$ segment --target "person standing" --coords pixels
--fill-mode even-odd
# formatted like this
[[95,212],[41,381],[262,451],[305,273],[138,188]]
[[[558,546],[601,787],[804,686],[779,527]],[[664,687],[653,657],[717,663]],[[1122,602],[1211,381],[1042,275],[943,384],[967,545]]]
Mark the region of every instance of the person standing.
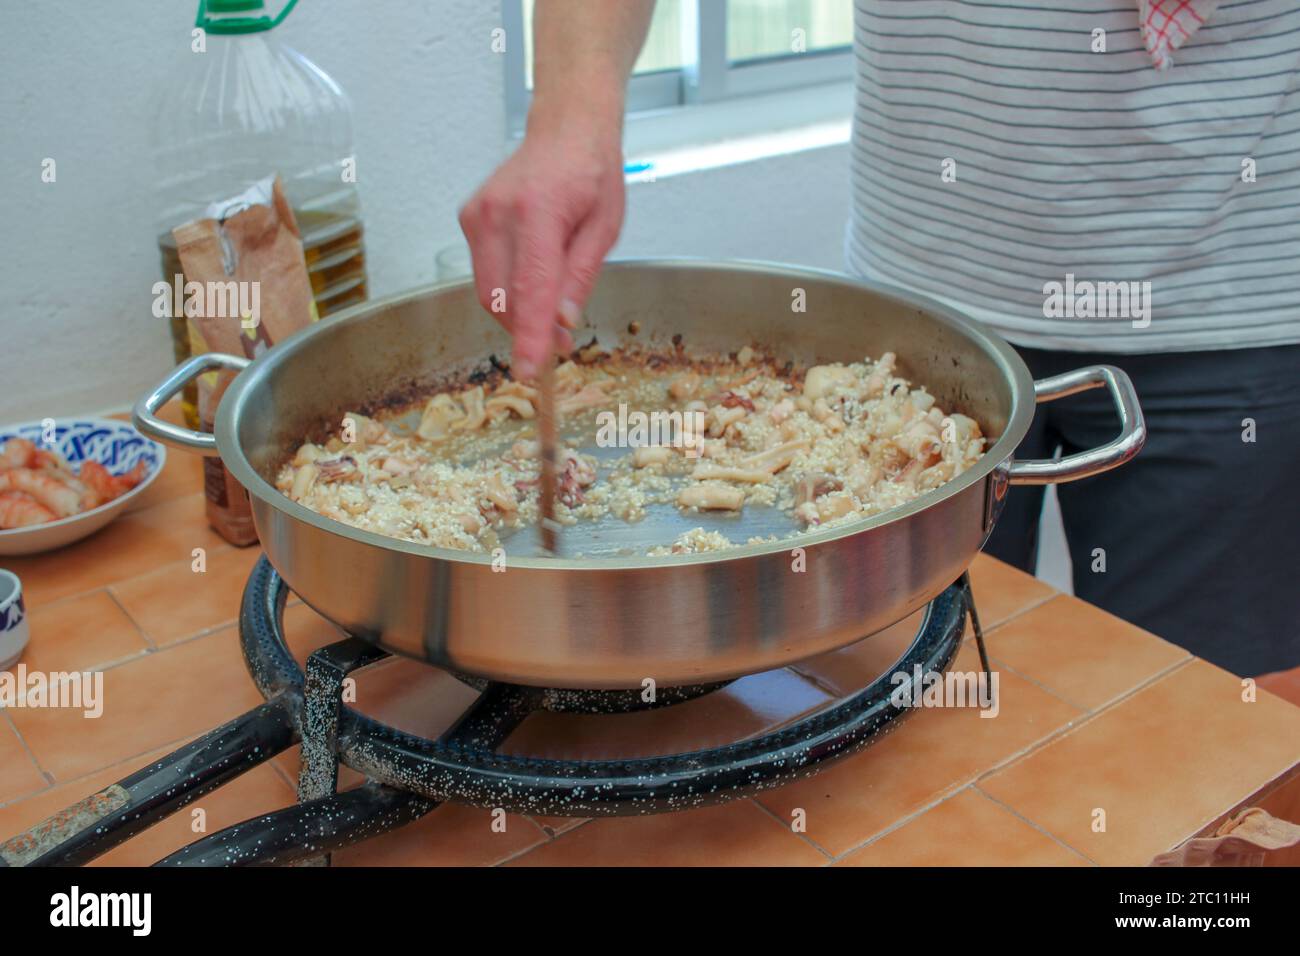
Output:
[[[1290,0],[1172,3],[1161,0],[1078,0],[1070,4],[860,0],[855,5],[856,87],[846,256],[849,272],[939,300],[988,325],[1015,344],[1037,378],[1100,361],[1124,367],[1135,383],[1148,423],[1147,447],[1128,467],[1058,490],[1079,596],[1237,673],[1251,676],[1300,666],[1300,594],[1289,578],[1300,565],[1300,511],[1288,494],[1300,464],[1300,136],[1300,9]],[[625,86],[654,9],[651,0],[584,5],[538,0],[535,15],[535,92],[523,143],[463,207],[460,219],[472,251],[478,296],[489,309],[495,289],[508,290],[504,322],[515,338],[514,373],[532,376],[553,339],[564,345],[622,224],[624,205],[621,138]],[[1019,454],[1032,458],[1097,446],[1117,428],[1108,399],[1095,392],[1042,406]],[[1014,488],[986,550],[1022,569],[1034,570],[1042,488]]]

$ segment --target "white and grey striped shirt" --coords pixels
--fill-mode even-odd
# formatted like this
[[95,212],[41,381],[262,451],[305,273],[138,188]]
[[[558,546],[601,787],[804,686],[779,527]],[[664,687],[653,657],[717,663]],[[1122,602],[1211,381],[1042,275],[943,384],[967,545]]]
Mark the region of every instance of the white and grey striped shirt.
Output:
[[[1223,3],[1162,72],[1155,70],[1140,38],[1135,0],[855,0],[858,79],[852,150],[854,201],[847,243],[848,265],[859,274],[925,293],[993,326],[1013,343],[1044,348],[1130,352],[1184,351],[1300,343],[1300,5],[1294,0],[1240,0]],[[1150,282],[1150,325],[1128,318],[1048,318],[1044,307],[1047,283],[1064,283]],[[1097,28],[1105,31],[1106,52],[1092,52]]]

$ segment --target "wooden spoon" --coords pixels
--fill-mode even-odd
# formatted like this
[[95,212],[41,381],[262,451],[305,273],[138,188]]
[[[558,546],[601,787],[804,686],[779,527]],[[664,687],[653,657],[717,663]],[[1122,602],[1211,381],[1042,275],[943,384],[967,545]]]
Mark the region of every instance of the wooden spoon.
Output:
[[541,462],[540,491],[540,528],[542,547],[550,554],[556,553],[558,524],[555,519],[557,437],[555,403],[555,365],[554,358],[549,349],[542,364],[538,383],[539,387],[538,427]]

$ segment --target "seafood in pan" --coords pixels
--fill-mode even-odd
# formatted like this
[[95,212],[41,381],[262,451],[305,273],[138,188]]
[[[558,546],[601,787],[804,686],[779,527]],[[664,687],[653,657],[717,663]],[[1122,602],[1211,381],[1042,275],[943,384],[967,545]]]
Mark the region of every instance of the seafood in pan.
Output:
[[[981,458],[987,442],[976,420],[938,406],[934,397],[898,374],[894,354],[798,369],[748,346],[719,359],[691,359],[682,355],[602,350],[593,345],[572,354],[556,368],[557,410],[567,445],[561,450],[558,519],[568,525],[614,517],[636,523],[653,507],[675,507],[682,515],[737,513],[753,508],[775,508],[788,516],[788,535],[844,524],[897,507],[957,476]],[[539,472],[535,389],[499,369],[460,387],[437,392],[411,411],[348,412],[339,429],[319,442],[304,442],[276,474],[278,490],[320,514],[365,530],[439,547],[491,552],[514,531],[537,522]],[[668,554],[718,550],[771,538],[732,539],[721,530],[698,527],[665,541],[647,541],[646,554]],[[591,446],[615,446],[612,455],[590,455]]]

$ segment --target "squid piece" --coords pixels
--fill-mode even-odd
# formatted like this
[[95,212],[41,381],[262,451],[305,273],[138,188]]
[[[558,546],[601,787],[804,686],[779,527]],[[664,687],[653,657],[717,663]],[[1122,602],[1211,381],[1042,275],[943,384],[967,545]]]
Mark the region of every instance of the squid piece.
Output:
[[537,458],[540,454],[540,442],[534,439],[521,439],[514,442],[504,457],[517,461],[523,461]]
[[[895,444],[913,459],[935,459],[941,454],[943,443],[938,429],[935,424],[927,419],[920,419],[909,425],[898,435],[893,440]],[[930,460],[927,464],[934,463]]]
[[641,446],[633,449],[632,458],[632,463],[635,468],[643,468],[655,465],[662,465],[668,463],[673,457],[673,450],[666,446]]
[[374,419],[355,412],[345,412],[344,422],[351,420],[354,432],[353,439],[351,446],[357,449],[363,449],[373,444],[385,444],[390,440],[391,436],[386,427]]
[[555,371],[555,381],[557,396],[574,393],[580,390],[583,384],[583,374],[578,365],[572,361],[566,361],[558,366]]
[[871,490],[880,478],[882,473],[879,464],[867,461],[859,461],[847,473],[845,486],[860,499],[865,500],[869,498]]
[[796,517],[806,524],[813,525],[827,522],[856,511],[856,503],[851,495],[840,491],[823,496],[814,501],[805,502],[797,506],[795,510]]
[[812,412],[813,419],[826,426],[833,434],[844,430],[845,424],[837,412],[822,398],[818,398],[813,401]]
[[313,462],[325,456],[325,450],[318,445],[309,442],[299,446],[291,463],[297,467]]
[[319,470],[315,464],[308,463],[294,470],[291,486],[289,492],[290,497],[295,500],[300,501],[310,493],[319,476]]
[[360,480],[362,476],[357,460],[352,455],[342,455],[336,458],[319,459],[311,464],[319,471],[319,480],[326,483],[339,482],[347,482]]
[[792,463],[798,454],[810,448],[811,442],[807,439],[798,439],[788,441],[743,459],[741,463],[742,467],[763,470],[771,474],[776,474]]
[[842,388],[846,388],[856,383],[856,377],[851,369],[843,365],[832,365],[814,366],[807,371],[804,382],[803,395],[811,401],[815,401]]
[[592,461],[579,455],[571,449],[563,449],[563,464],[558,481],[557,497],[565,504],[571,507],[580,503],[583,499],[583,490],[596,480],[596,468]]
[[675,399],[680,400],[692,398],[698,391],[701,381],[700,374],[693,372],[689,372],[678,376],[669,384],[668,389],[670,396]]
[[364,491],[356,485],[348,485],[340,489],[338,497],[339,507],[349,515],[356,516],[364,513],[369,510],[371,503]]
[[875,364],[863,385],[861,393],[863,397],[875,397],[881,394],[895,370],[896,355],[892,352],[885,352]]
[[818,473],[803,476],[796,485],[795,498],[797,506],[807,504],[824,495],[843,489],[843,484],[839,479],[824,473]]
[[497,394],[487,399],[485,405],[487,412],[494,417],[501,417],[497,413],[504,412],[506,417],[512,412],[522,419],[533,419],[536,413],[533,404],[528,399],[514,395],[503,395]]
[[[935,404],[935,398],[928,393],[922,390],[915,390],[909,393],[908,400],[915,411],[922,414],[930,414]],[[937,418],[942,419],[942,415],[940,413]]]
[[947,416],[951,424],[951,443],[961,447],[972,441],[983,437],[979,424],[967,416],[957,413]]
[[514,514],[518,508],[518,499],[512,490],[507,488],[499,474],[493,473],[482,484],[482,495],[497,509],[506,514]]
[[465,412],[464,418],[452,422],[449,426],[452,431],[474,431],[482,427],[488,421],[488,417],[484,399],[484,391],[482,386],[476,386],[463,393],[461,397]]
[[709,437],[720,437],[724,435],[729,427],[744,418],[748,412],[742,406],[728,407],[721,405],[715,405],[710,411],[707,418],[706,433]]
[[440,394],[432,397],[426,404],[416,431],[420,438],[431,441],[439,441],[449,437],[452,424],[464,416],[464,411],[450,395]]
[[745,495],[742,490],[722,485],[697,484],[686,487],[678,494],[677,503],[682,508],[696,508],[702,510],[714,510],[737,511],[742,509]]
[[380,463],[380,469],[389,476],[394,476],[410,474],[416,470],[417,466],[413,463],[404,458],[391,455],[382,459]]
[[719,403],[725,408],[731,408],[740,407],[748,411],[754,411],[755,407],[752,400],[747,396],[729,389],[719,396]]
[[763,483],[771,480],[772,475],[769,471],[753,468],[732,467],[703,463],[696,466],[691,475],[692,480],[711,480],[733,481],[747,483]]
[[492,398],[512,396],[524,399],[535,404],[539,393],[537,389],[524,383],[511,380],[503,382],[493,391]]
[[767,414],[770,420],[775,424],[780,424],[787,420],[793,413],[795,409],[794,402],[788,398],[784,398],[773,404],[768,410]]
[[609,396],[604,392],[605,382],[588,383],[575,393],[557,400],[556,405],[558,415],[568,415],[586,408],[601,406],[609,403]]
[[[464,512],[457,515],[456,518],[465,532],[471,536],[476,535],[485,527],[486,523],[480,514],[474,513]],[[445,545],[443,546],[455,547],[455,545]]]

